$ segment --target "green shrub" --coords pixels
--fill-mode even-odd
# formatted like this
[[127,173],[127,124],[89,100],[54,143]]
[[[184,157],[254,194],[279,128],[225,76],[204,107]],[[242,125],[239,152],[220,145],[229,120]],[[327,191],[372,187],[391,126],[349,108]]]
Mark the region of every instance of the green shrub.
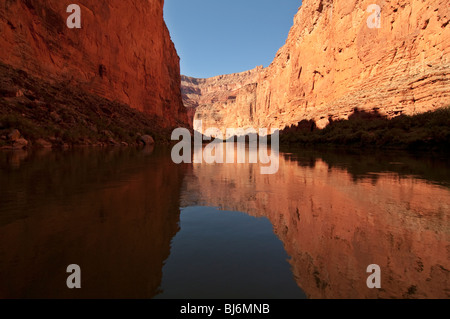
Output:
[[310,132],[298,130],[298,131],[281,132],[280,141],[283,144],[332,144],[363,147],[375,147],[384,148],[388,147],[403,148],[412,148],[416,147],[421,148],[450,148],[450,107],[446,107],[437,110],[413,116],[400,116],[390,120],[379,117],[362,116],[350,119],[346,121],[339,121],[333,122],[324,129]]

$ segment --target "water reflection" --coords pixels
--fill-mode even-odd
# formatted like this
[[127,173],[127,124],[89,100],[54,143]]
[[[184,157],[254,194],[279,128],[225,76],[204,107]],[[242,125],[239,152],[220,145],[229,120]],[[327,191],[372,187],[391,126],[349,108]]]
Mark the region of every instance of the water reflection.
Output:
[[[0,153],[0,298],[151,298],[162,293],[172,294],[162,280],[164,263],[169,267],[171,251],[177,252],[176,234],[183,235],[180,222],[180,207],[214,206],[227,211],[243,212],[254,217],[263,217],[270,221],[289,258],[290,270],[283,270],[281,276],[294,277],[297,284],[310,298],[449,298],[450,242],[449,216],[450,212],[450,164],[446,158],[412,156],[404,153],[377,153],[367,154],[330,151],[308,151],[280,153],[278,174],[262,176],[259,163],[174,165],[169,150],[123,150],[105,151],[77,150],[64,152],[30,153],[22,152]],[[66,267],[74,262],[82,268],[82,290],[66,289]],[[366,269],[369,264],[379,264],[382,269],[382,290],[369,290],[366,285]],[[278,257],[271,252],[266,257],[275,262]],[[187,286],[180,283],[178,297]],[[208,281],[208,271],[198,270],[205,275],[204,280]],[[202,249],[208,249],[209,242],[204,240]],[[281,297],[281,287],[275,291]]]
[[[280,171],[275,175],[260,175],[258,164],[222,164],[218,165],[194,164],[192,172],[185,179],[182,195],[182,205],[189,206],[201,204],[220,207],[225,210],[243,211],[253,216],[263,216],[269,218],[291,259],[292,270],[298,284],[310,298],[449,298],[450,241],[449,216],[450,211],[449,172],[445,162],[435,160],[431,163],[400,153],[384,157],[380,154],[363,155],[314,152],[301,152],[297,154],[285,154],[280,159]],[[366,269],[369,264],[379,264],[382,269],[382,290],[371,290],[366,287]]]
[[[179,212],[178,191],[181,185],[184,167],[176,166],[167,160],[167,154],[148,150],[94,151],[78,150],[71,152],[51,152],[45,156],[35,154],[17,158],[16,153],[0,153],[0,177],[2,188],[0,200],[0,298],[151,298],[157,294],[161,282],[163,262],[169,256],[171,239],[178,231]],[[70,264],[79,264],[82,271],[82,289],[70,290],[66,288],[66,267]]]
[[305,298],[304,294],[296,284],[293,278],[288,261],[289,257],[286,253],[281,242],[275,235],[270,221],[266,218],[255,218],[240,212],[219,211],[212,207],[188,207],[182,210],[180,225],[181,230],[172,241],[171,253],[163,269],[162,292],[157,298],[171,299],[175,298],[188,299],[294,299]]

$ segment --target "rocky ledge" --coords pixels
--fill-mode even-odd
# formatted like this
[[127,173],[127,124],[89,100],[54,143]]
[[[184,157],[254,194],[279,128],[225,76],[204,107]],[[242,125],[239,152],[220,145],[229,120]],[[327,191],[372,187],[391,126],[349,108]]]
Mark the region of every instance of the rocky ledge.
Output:
[[0,149],[47,148],[66,148],[79,145],[84,146],[122,146],[159,143],[168,143],[173,128],[167,126],[163,118],[138,111],[125,104],[115,101],[111,101],[94,94],[90,94],[74,85],[49,83],[34,77],[21,70],[17,70],[0,63]]

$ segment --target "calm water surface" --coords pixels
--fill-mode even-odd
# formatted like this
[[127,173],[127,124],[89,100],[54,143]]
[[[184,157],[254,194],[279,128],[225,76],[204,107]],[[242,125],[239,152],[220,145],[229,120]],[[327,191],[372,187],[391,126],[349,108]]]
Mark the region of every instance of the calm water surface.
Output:
[[[370,153],[308,150],[280,153],[280,171],[274,175],[261,175],[259,164],[172,164],[169,149],[151,149],[81,150],[35,153],[17,152],[0,154],[0,298],[323,298],[450,298],[450,163],[446,157],[417,155],[395,152]],[[82,289],[70,290],[66,287],[66,267],[71,264],[79,264],[82,272]],[[382,289],[368,289],[366,268],[369,264],[379,264],[382,270]]]

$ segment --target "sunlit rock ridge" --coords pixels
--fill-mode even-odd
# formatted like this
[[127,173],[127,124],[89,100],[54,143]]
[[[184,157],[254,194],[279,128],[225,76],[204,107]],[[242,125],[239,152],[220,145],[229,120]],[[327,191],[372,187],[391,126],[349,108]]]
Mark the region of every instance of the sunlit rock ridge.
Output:
[[[418,1],[382,1],[338,0],[305,0],[296,15],[286,43],[279,51],[269,67],[250,71],[251,79],[242,80],[248,72],[202,80],[184,78],[182,85],[184,104],[191,109],[191,116],[203,120],[203,130],[213,125],[224,130],[228,127],[258,127],[283,129],[304,120],[314,120],[319,128],[325,127],[330,120],[347,119],[357,108],[361,110],[376,111],[389,117],[417,114],[449,105],[450,89],[450,11],[447,0]],[[377,4],[381,10],[379,28],[371,28],[368,23],[375,11],[367,12],[371,4]]]

